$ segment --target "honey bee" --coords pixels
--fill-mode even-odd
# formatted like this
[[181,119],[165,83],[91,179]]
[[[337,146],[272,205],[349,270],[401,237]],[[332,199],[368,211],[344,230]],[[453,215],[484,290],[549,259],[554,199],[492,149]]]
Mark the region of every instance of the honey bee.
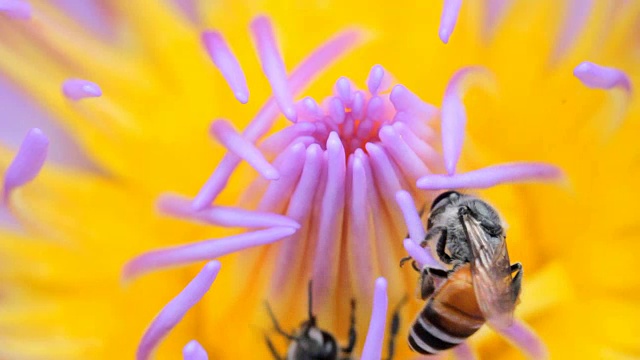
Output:
[[449,191],[439,195],[433,202],[427,224],[427,233],[421,246],[425,247],[429,242],[436,241],[436,252],[441,261],[449,265],[451,269],[445,270],[427,267],[420,269],[413,265],[420,273],[418,290],[419,296],[428,302],[410,328],[408,339],[411,349],[422,354],[434,354],[456,346],[473,334],[487,321],[493,327],[502,328],[507,327],[513,322],[513,313],[519,297],[523,272],[520,263],[510,264],[506,243],[506,237],[499,215],[495,209],[479,198],[454,191]]
[[290,342],[286,356],[282,356],[278,353],[269,337],[265,334],[265,340],[274,359],[279,360],[352,360],[351,355],[355,346],[357,335],[355,325],[355,300],[351,299],[351,309],[349,339],[348,344],[344,347],[339,347],[335,337],[330,333],[318,327],[315,315],[312,312],[312,283],[310,280],[308,288],[308,319],[301,324],[299,328],[294,334],[290,334],[284,331],[280,326],[268,303],[266,303],[267,310],[272,321],[276,332],[289,340]]
[[[274,360],[356,360],[352,355],[356,342],[357,337],[355,319],[355,309],[356,303],[354,299],[351,300],[351,308],[349,336],[348,344],[344,347],[339,347],[335,337],[330,333],[318,327],[316,318],[312,311],[312,282],[310,281],[308,287],[308,319],[301,324],[298,330],[293,334],[288,333],[281,328],[268,303],[265,303],[274,328],[277,333],[290,341],[286,356],[281,356],[276,349],[268,335],[265,335],[265,340]],[[390,328],[390,334],[388,346],[388,355],[387,360],[393,360],[395,338],[400,328],[399,309],[402,305],[402,301],[394,312]]]

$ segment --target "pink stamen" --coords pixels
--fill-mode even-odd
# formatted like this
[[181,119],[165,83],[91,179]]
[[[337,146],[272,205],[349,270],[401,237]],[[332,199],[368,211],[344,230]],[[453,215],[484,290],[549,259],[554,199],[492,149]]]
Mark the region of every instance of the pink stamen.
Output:
[[335,123],[340,124],[344,123],[345,117],[345,108],[344,104],[341,99],[337,97],[333,97],[329,102],[329,112],[331,117]]
[[100,88],[97,84],[86,80],[78,79],[67,79],[62,86],[62,92],[68,99],[76,101],[87,98],[92,98],[99,97],[103,94]]
[[277,46],[271,22],[266,16],[259,16],[252,21],[251,28],[262,66],[263,70],[271,85],[277,103],[284,115],[293,122],[297,122],[297,115],[293,103],[293,95],[288,82],[284,63]]
[[451,78],[444,95],[441,113],[441,125],[443,156],[446,170],[448,175],[455,174],[457,164],[461,154],[465,136],[466,116],[466,111],[461,99],[462,95],[462,84],[469,76],[487,71],[479,67],[467,67],[460,70]]
[[183,360],[208,360],[209,358],[207,353],[205,349],[195,340],[191,340],[183,349]]
[[439,37],[443,43],[447,44],[452,33],[455,27],[461,6],[462,0],[444,0],[444,5],[440,23],[439,32]]
[[211,60],[220,71],[233,92],[237,100],[244,104],[248,102],[249,97],[249,93],[245,76],[243,71],[237,59],[226,43],[222,35],[216,31],[204,31],[201,36],[201,39]]
[[394,127],[387,125],[382,127],[378,134],[381,141],[385,146],[389,154],[400,167],[404,173],[409,175],[413,181],[432,172],[427,167],[417,155],[397,133]]
[[411,240],[413,240],[415,244],[420,244],[425,238],[426,233],[425,233],[421,218],[416,209],[416,207],[412,197],[407,191],[401,190],[396,193],[395,197],[404,217]]
[[32,8],[30,3],[26,1],[22,0],[0,0],[0,13],[4,13],[9,17],[13,19],[20,20],[27,20],[31,19],[32,15]]
[[400,181],[392,166],[390,161],[385,151],[378,145],[371,143],[367,143],[365,146],[371,160],[372,169],[375,175],[374,178],[380,189],[385,201],[390,202],[395,202],[395,194],[403,188],[400,183]]
[[428,247],[423,248],[410,239],[405,239],[403,242],[404,247],[408,254],[417,262],[420,267],[429,266],[427,267],[433,268],[444,269],[444,267],[434,258],[430,252]]
[[3,183],[2,202],[8,204],[10,195],[13,190],[26,184],[33,180],[39,173],[45,162],[48,152],[49,144],[49,140],[39,128],[33,128],[27,133],[20,146],[16,155],[4,174]]
[[250,232],[219,239],[204,240],[199,242],[151,251],[138,256],[127,263],[124,268],[123,273],[123,279],[127,281],[150,271],[168,267],[183,265],[199,261],[215,259],[225,255],[243,250],[248,248],[272,243],[295,233],[296,229],[288,227],[274,227],[269,229]]
[[451,176],[441,175],[428,175],[421,178],[417,181],[417,187],[424,190],[443,190],[465,188],[469,188],[480,189],[495,186],[499,184],[506,183],[537,181],[555,181],[561,179],[563,175],[562,171],[555,166],[543,163],[532,163],[523,162],[519,163],[513,163],[490,166],[477,170]]
[[618,69],[603,66],[590,62],[585,61],[578,65],[574,70],[574,75],[587,87],[598,89],[607,89],[620,88],[629,93],[632,88],[630,80],[626,73]]
[[[339,33],[334,37],[318,48],[303,61],[292,73],[289,83],[294,95],[304,90],[309,84],[320,72],[350,51],[354,50],[362,41],[362,37],[359,31],[353,30],[348,30]],[[230,176],[240,162],[240,158],[232,154],[226,154],[221,161],[211,176],[194,199],[192,205],[195,210],[203,209],[213,202],[226,185]],[[267,132],[277,117],[278,111],[273,100],[269,100],[254,119],[247,127],[243,133],[246,139],[255,141]]]
[[248,162],[253,167],[266,179],[271,180],[277,180],[280,176],[279,172],[266,160],[258,148],[251,142],[247,140],[236,131],[231,124],[223,120],[217,120],[212,123],[210,129],[212,135],[226,148],[232,153]]
[[388,305],[387,290],[387,282],[385,278],[381,277],[376,280],[375,285],[373,304],[369,326],[363,349],[361,358],[364,360],[372,360],[381,358],[382,348],[385,332],[386,322],[386,317]]
[[466,343],[468,342],[463,342],[458,345],[452,349],[452,351],[456,360],[476,360],[477,358],[474,353],[470,346]]
[[266,152],[273,153],[279,153],[293,142],[297,138],[308,135],[314,134],[316,127],[313,123],[303,122],[299,122],[283,129],[283,130],[277,132],[265,139],[260,145],[260,149]]
[[192,209],[190,199],[175,195],[170,194],[160,195],[156,205],[160,211],[168,215],[175,217],[198,221],[207,224],[228,227],[258,228],[283,226],[297,229],[301,227],[296,221],[286,216],[267,212],[251,211],[239,208],[216,206],[210,207],[197,212]]
[[349,105],[350,105],[352,100],[351,85],[350,81],[345,77],[340,77],[336,83],[336,92],[344,104]]
[[367,82],[368,90],[373,96],[377,95],[379,89],[382,83],[385,73],[384,68],[380,65],[374,65],[371,70],[368,77]]
[[372,120],[378,122],[383,119],[384,113],[384,104],[382,99],[378,96],[374,96],[369,100],[367,110],[367,118]]
[[149,359],[151,354],[159,343],[182,319],[185,315],[207,292],[216,278],[221,266],[218,261],[211,261],[205,265],[198,275],[173,299],[167,304],[155,318],[145,332],[138,347],[136,355],[136,360],[144,360]]
[[434,139],[434,137],[424,139],[420,137],[414,132],[403,122],[395,122],[392,126],[411,149],[425,165],[429,164],[433,166],[433,164],[441,165],[441,158],[439,153],[430,145],[427,142]]
[[304,110],[308,117],[309,117],[313,120],[317,120],[321,118],[323,115],[321,110],[315,99],[314,99],[310,97],[305,97],[302,101],[302,103]]
[[426,103],[403,85],[395,85],[390,94],[390,100],[398,113],[404,112],[415,117],[421,121],[427,121],[432,119],[437,113],[437,109],[432,105]]
[[546,348],[543,341],[527,326],[523,323],[517,320],[514,320],[513,324],[506,328],[493,328],[497,331],[504,337],[512,343],[518,348],[523,351],[532,359],[540,360],[549,358],[548,350]]
[[349,240],[350,256],[354,261],[350,261],[350,271],[355,274],[355,284],[359,289],[358,293],[363,296],[367,296],[372,293],[371,281],[375,270],[373,261],[374,255],[372,248],[370,225],[371,212],[368,194],[366,173],[361,159],[357,156],[352,158],[351,166],[352,174],[350,214],[351,232]]
[[[289,203],[287,211],[287,216],[301,224],[305,224],[311,213],[313,204],[313,200],[318,188],[322,174],[323,156],[323,152],[318,144],[314,144],[307,148],[303,171]],[[302,257],[297,255],[302,249],[304,244],[299,237],[302,236],[307,229],[303,229],[287,239],[284,239],[281,244],[280,254],[276,261],[272,283],[272,292],[275,294],[280,294],[289,281],[291,272],[299,267]]]
[[344,208],[345,174],[346,176],[345,151],[337,133],[333,132],[329,136],[326,144],[327,150],[327,180],[326,189],[322,200],[319,221],[318,240],[314,260],[312,277],[314,281],[314,299],[317,293],[318,303],[322,304],[332,292],[337,278],[338,264],[337,266],[339,246],[336,240],[341,237]]
[[270,183],[265,193],[262,195],[260,203],[258,205],[258,209],[262,211],[282,212],[286,203],[294,189],[303,168],[305,159],[305,145],[300,143],[295,143],[278,156],[274,162],[282,176],[278,181],[274,181]]
[[353,118],[357,120],[361,120],[364,118],[365,114],[365,96],[364,92],[360,91],[356,91],[353,96],[352,109],[352,114]]

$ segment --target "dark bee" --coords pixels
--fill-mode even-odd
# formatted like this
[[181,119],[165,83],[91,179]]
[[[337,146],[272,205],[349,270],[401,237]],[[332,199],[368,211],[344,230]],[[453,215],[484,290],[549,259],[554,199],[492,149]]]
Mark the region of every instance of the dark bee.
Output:
[[449,271],[426,267],[420,270],[420,278],[418,290],[423,300],[429,300],[412,325],[408,338],[411,349],[423,354],[434,354],[458,345],[474,333],[486,322],[495,327],[507,327],[512,323],[514,309],[520,293],[522,277],[522,267],[520,263],[510,264],[506,243],[506,237],[499,215],[493,207],[476,197],[459,193],[455,191],[449,191],[440,195],[433,201],[427,223],[427,233],[423,242],[423,247],[434,241],[437,254],[441,261],[451,266]]
[[277,333],[287,338],[290,342],[286,356],[279,355],[269,337],[265,335],[265,339],[274,359],[279,360],[352,360],[351,354],[356,343],[357,334],[355,327],[355,300],[351,299],[351,309],[349,339],[347,346],[343,347],[339,347],[337,341],[333,335],[317,326],[316,318],[312,312],[312,294],[311,296],[312,283],[309,281],[308,294],[308,319],[301,324],[299,328],[294,334],[290,334],[284,331],[280,326],[268,303],[266,304],[267,310]]
[[[351,310],[349,336],[348,344],[344,347],[339,347],[333,335],[317,326],[316,318],[313,314],[312,309],[312,284],[310,280],[308,288],[308,319],[301,324],[294,334],[287,333],[280,326],[268,303],[266,303],[267,310],[272,321],[276,332],[290,341],[286,356],[280,355],[269,337],[265,334],[265,340],[274,359],[281,360],[355,360],[352,353],[356,343],[357,334],[355,327],[355,300],[351,299]],[[390,328],[387,360],[392,360],[395,347],[395,338],[399,330],[400,325],[399,310],[406,299],[397,305],[393,315]]]

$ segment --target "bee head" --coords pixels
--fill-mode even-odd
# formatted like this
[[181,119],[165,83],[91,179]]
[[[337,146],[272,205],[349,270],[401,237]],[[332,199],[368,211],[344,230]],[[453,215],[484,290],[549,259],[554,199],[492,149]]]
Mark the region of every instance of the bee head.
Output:
[[433,200],[430,210],[431,211],[440,203],[445,201],[449,201],[451,195],[455,195],[455,198],[458,198],[460,195],[460,193],[456,191],[452,190],[441,193]]

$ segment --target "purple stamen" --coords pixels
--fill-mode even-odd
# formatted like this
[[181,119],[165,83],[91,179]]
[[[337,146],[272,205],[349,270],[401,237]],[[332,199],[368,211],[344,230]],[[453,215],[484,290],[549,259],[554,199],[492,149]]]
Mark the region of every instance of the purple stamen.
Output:
[[375,270],[374,268],[372,247],[370,225],[371,212],[368,191],[366,172],[361,159],[356,155],[350,163],[352,174],[350,216],[350,222],[352,225],[349,241],[350,253],[353,260],[349,262],[351,266],[350,270],[355,273],[356,281],[354,282],[359,289],[359,293],[363,296],[367,296],[372,293],[371,282]]
[[329,102],[329,112],[331,117],[335,123],[340,124],[344,123],[345,117],[345,109],[344,104],[341,99],[337,97],[333,97]]
[[210,129],[212,135],[226,148],[232,153],[248,162],[253,167],[267,180],[276,180],[281,176],[278,172],[264,157],[258,148],[251,142],[246,139],[238,133],[236,131],[231,124],[224,120],[217,120],[212,123]]
[[422,101],[419,97],[412,92],[403,85],[395,85],[392,90],[389,98],[398,113],[404,112],[415,117],[420,121],[427,121],[432,119],[432,117],[436,115],[438,111],[435,107]]
[[379,137],[382,143],[388,151],[389,154],[400,167],[404,173],[410,176],[413,181],[414,181],[423,176],[431,173],[418,156],[397,133],[394,127],[387,125],[382,127],[379,133]]
[[345,174],[346,176],[345,151],[337,133],[333,132],[329,136],[326,144],[327,168],[327,182],[321,205],[321,210],[319,218],[318,239],[314,259],[312,279],[314,279],[314,298],[318,299],[319,304],[325,303],[326,298],[331,295],[337,278],[339,242],[335,240],[341,238],[342,225],[344,210]]
[[345,77],[340,77],[336,83],[336,92],[344,104],[349,105],[350,105],[352,100],[351,97],[351,84],[349,80]]
[[451,78],[444,95],[441,113],[441,128],[444,163],[448,175],[455,175],[456,166],[461,154],[465,136],[466,116],[466,111],[461,99],[463,90],[462,83],[470,76],[487,71],[479,67],[467,67],[460,70]]
[[356,91],[353,96],[352,107],[352,117],[355,119],[363,119],[365,114],[365,96],[364,92],[360,91]]
[[517,347],[523,351],[532,359],[548,359],[549,355],[543,341],[527,326],[518,320],[514,320],[513,324],[506,328],[493,328]]
[[534,163],[523,162],[519,163],[513,163],[490,166],[477,170],[451,176],[441,175],[428,175],[421,178],[417,181],[417,187],[424,190],[444,190],[460,188],[472,188],[479,189],[491,187],[503,183],[511,182],[546,181],[552,181],[561,179],[563,175],[562,171],[555,166],[543,163]]
[[439,37],[443,43],[447,44],[452,33],[455,27],[461,6],[462,0],[444,0],[443,12],[442,12],[439,30]]
[[441,158],[439,153],[425,141],[434,140],[433,136],[423,139],[421,138],[406,125],[402,122],[395,122],[392,126],[412,150],[425,165],[429,164],[434,165],[434,164],[441,165]]
[[426,234],[419,215],[412,197],[407,191],[401,190],[396,193],[395,198],[403,214],[411,240],[413,240],[415,244],[420,244],[425,238]]
[[306,97],[302,100],[302,104],[305,110],[305,111],[308,115],[310,117],[314,120],[320,119],[323,115],[321,110],[315,99],[314,99],[310,97]]
[[[357,47],[363,38],[357,30],[348,30],[340,33],[318,48],[303,61],[292,73],[290,80],[290,85],[294,95],[304,90],[309,83],[325,68]],[[213,202],[226,185],[232,173],[240,162],[240,158],[232,154],[227,154],[223,158],[216,169],[194,199],[192,205],[195,210],[203,209]],[[278,109],[271,99],[260,111],[254,120],[248,125],[243,134],[249,141],[255,141],[266,133],[278,116]]]
[[316,127],[313,123],[305,122],[299,122],[283,129],[283,130],[277,132],[265,139],[260,145],[260,149],[266,152],[273,153],[279,153],[296,139],[301,137],[314,134]]
[[136,360],[144,360],[148,359],[155,348],[158,344],[182,319],[185,315],[207,292],[216,278],[221,266],[218,261],[211,261],[205,265],[199,273],[180,293],[165,306],[155,318],[145,332],[138,347],[136,355]]
[[615,88],[620,88],[627,92],[631,92],[632,86],[629,78],[626,73],[618,69],[603,66],[590,62],[585,61],[578,65],[574,70],[574,75],[586,86],[591,88],[608,90]]
[[385,72],[384,68],[380,65],[374,65],[371,70],[368,77],[367,82],[368,89],[371,95],[373,96],[377,95],[385,77]]
[[273,90],[274,96],[282,112],[287,118],[293,122],[297,122],[297,115],[293,103],[293,95],[288,82],[284,63],[277,46],[271,22],[266,16],[259,16],[252,21],[251,28],[262,66],[264,72]]
[[183,360],[209,360],[208,355],[205,349],[195,340],[191,340],[183,349]]
[[206,31],[201,34],[201,39],[211,60],[220,71],[234,93],[237,100],[244,104],[248,102],[249,97],[249,93],[245,76],[243,71],[237,59],[226,43],[222,35],[216,31]]
[[381,277],[376,280],[375,285],[373,304],[369,326],[363,349],[361,358],[364,360],[372,360],[381,358],[382,348],[385,332],[386,322],[386,317],[388,305],[387,290],[387,282],[385,278]]
[[287,216],[266,212],[252,211],[238,208],[217,206],[210,207],[199,211],[194,211],[191,206],[191,200],[180,196],[170,194],[160,195],[160,197],[157,202],[157,207],[161,212],[174,217],[198,221],[207,224],[228,227],[258,228],[283,226],[297,229],[301,227],[297,222]]
[[367,108],[367,118],[377,122],[383,119],[384,113],[384,103],[381,97],[375,96],[369,100]]
[[44,164],[47,156],[49,145],[49,140],[39,128],[33,128],[27,133],[20,146],[16,155],[4,174],[2,197],[2,202],[8,205],[11,192],[17,188],[26,184],[34,179],[39,173]]
[[30,3],[26,1],[22,0],[0,0],[0,13],[3,13],[13,19],[20,20],[27,20],[31,19],[32,13],[32,8]]
[[62,92],[68,99],[76,101],[87,98],[101,97],[102,91],[98,85],[92,82],[86,80],[80,79],[67,79],[62,86]]
[[452,349],[454,356],[456,360],[473,360],[477,359],[477,358],[474,353],[470,346],[465,342],[463,342],[458,345]]
[[420,267],[428,266],[432,268],[444,269],[442,265],[436,260],[428,250],[428,248],[423,248],[410,239],[405,239],[403,242],[404,247],[408,254],[417,262]]
[[189,244],[151,251],[138,256],[133,259],[126,264],[123,271],[123,279],[128,280],[150,271],[167,267],[183,265],[199,261],[215,259],[225,255],[243,250],[252,247],[269,244],[291,235],[296,232],[296,228],[284,227],[273,227],[273,228],[240,234],[219,239],[211,239]]
[[305,146],[301,143],[295,143],[278,156],[274,162],[282,176],[280,180],[271,182],[262,196],[257,208],[262,211],[282,212],[286,203],[294,188],[303,169],[305,158]]

